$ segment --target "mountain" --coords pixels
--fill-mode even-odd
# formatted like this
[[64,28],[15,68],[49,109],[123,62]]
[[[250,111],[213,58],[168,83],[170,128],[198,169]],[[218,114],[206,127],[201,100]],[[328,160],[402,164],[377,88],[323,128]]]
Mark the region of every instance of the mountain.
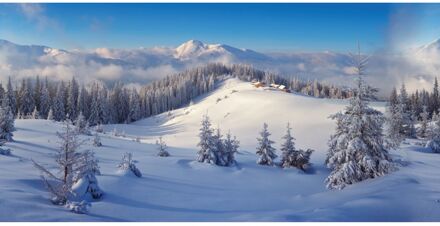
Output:
[[[349,86],[353,81],[353,70],[350,54],[327,51],[321,52],[291,52],[263,53],[252,50],[238,48],[224,44],[209,44],[196,40],[190,40],[176,47],[162,47],[127,49],[100,48],[88,50],[64,50],[38,45],[20,45],[4,40],[0,40],[0,79],[4,81],[9,76],[19,79],[25,77],[39,75],[57,79],[69,79],[74,76],[81,80],[99,79],[110,82],[122,80],[128,83],[146,83],[186,69],[204,65],[208,63],[239,64],[249,64],[255,68],[288,77],[294,76],[312,80],[317,79],[328,83]],[[440,69],[440,41],[436,40],[415,50],[407,50],[397,54],[379,51],[372,54],[368,68],[367,81],[378,87],[383,91],[383,95],[387,95],[393,85],[398,86],[403,81],[407,82],[409,90],[420,88],[430,89],[430,82]]]
[[169,47],[163,47],[128,49],[99,48],[91,50],[75,50],[71,51],[36,45],[20,45],[4,40],[0,40],[0,75],[3,79],[7,76],[14,75],[20,77],[39,75],[57,78],[68,78],[75,76],[85,79],[95,78],[107,81],[124,80],[131,82],[144,82],[156,79],[186,69],[210,63],[239,64],[249,64],[259,69],[266,70],[279,74],[306,76],[310,78],[322,77],[321,74],[328,76],[339,74],[344,71],[346,55],[325,52],[321,53],[294,53],[286,54],[260,53],[252,50],[238,48],[223,44],[207,44],[197,40],[190,40],[175,48]]
[[256,52],[248,49],[241,49],[233,47],[228,45],[220,44],[206,44],[200,41],[196,40],[190,40],[178,46],[175,50],[175,57],[181,60],[193,59],[198,58],[213,58],[230,57],[238,61],[270,60],[269,57],[261,53]]

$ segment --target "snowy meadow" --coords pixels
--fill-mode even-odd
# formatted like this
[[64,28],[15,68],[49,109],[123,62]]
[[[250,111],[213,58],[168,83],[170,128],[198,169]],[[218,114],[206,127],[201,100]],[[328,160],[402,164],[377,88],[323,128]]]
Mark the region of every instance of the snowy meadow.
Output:
[[[343,110],[351,101],[344,99],[324,99],[284,92],[268,87],[256,87],[250,83],[233,78],[224,78],[211,89],[182,107],[126,124],[99,124],[88,128],[89,134],[78,133],[77,138],[81,144],[76,151],[93,150],[100,174],[94,174],[93,167],[87,167],[80,175],[92,174],[96,180],[72,180],[72,189],[68,189],[67,204],[55,205],[50,201],[54,196],[39,177],[46,174],[35,168],[33,161],[58,176],[59,168],[55,161],[62,139],[56,136],[56,131],[65,132],[66,123],[43,119],[16,119],[13,141],[5,143],[2,149],[11,149],[10,155],[0,155],[0,175],[2,200],[1,221],[437,221],[440,196],[436,189],[439,185],[436,168],[440,161],[440,157],[422,145],[423,141],[416,139],[408,139],[399,147],[388,152],[398,170],[373,179],[366,179],[340,189],[326,189],[326,179],[333,172],[325,164],[329,150],[328,141],[337,128],[335,122],[327,116]],[[199,136],[202,119],[208,114],[214,136],[218,127],[225,138],[228,131],[240,142],[234,157],[236,162],[228,166],[220,166],[215,162],[200,160],[201,140]],[[294,167],[282,167],[284,139],[289,121],[295,149],[313,149],[308,167],[304,170]],[[266,164],[256,152],[261,149],[261,136],[276,142],[271,144],[277,157],[273,159],[273,164]],[[371,107],[385,113],[385,102],[370,102]],[[92,197],[97,191],[88,187],[95,182],[103,196],[96,199]],[[270,136],[262,136],[263,123],[267,123]],[[166,158],[158,155],[164,149],[170,154]],[[46,176],[49,182],[55,186],[54,179]],[[133,166],[139,171],[140,175],[134,173]],[[160,136],[163,141],[156,144]]]

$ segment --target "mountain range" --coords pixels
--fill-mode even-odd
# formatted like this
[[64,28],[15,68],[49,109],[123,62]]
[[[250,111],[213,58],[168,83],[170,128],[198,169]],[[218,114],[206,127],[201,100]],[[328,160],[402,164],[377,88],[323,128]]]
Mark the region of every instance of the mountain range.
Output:
[[[176,47],[162,47],[127,49],[98,48],[87,50],[65,50],[39,45],[21,45],[5,40],[0,40],[0,77],[3,81],[8,75],[18,79],[28,76],[40,75],[56,79],[68,79],[74,76],[81,80],[96,79],[107,81],[123,80],[128,83],[142,83],[161,78],[167,75],[208,63],[241,64],[249,64],[256,68],[289,77],[294,76],[305,78],[322,80],[337,83],[347,83],[351,81],[353,70],[349,54],[328,51],[322,52],[305,52],[261,53],[253,50],[238,48],[223,44],[207,44],[197,40],[190,40]],[[390,82],[396,84],[402,81],[418,82],[429,81],[435,73],[439,65],[440,53],[440,39],[414,50],[407,51],[403,54],[387,54],[380,52],[373,54],[370,60],[370,81],[378,83],[379,87],[385,82],[389,86]]]

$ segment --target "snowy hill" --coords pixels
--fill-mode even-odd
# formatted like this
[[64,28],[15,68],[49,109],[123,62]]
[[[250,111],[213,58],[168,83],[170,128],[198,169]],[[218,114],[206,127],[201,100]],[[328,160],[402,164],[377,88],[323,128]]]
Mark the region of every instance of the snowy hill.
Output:
[[[94,148],[89,140],[82,149],[93,149],[100,162],[102,175],[98,176],[99,184],[105,193],[103,201],[93,202],[89,215],[78,215],[50,203],[48,199],[49,195],[39,178],[39,172],[32,167],[31,158],[48,167],[54,166],[53,151],[57,146],[55,132],[61,128],[60,124],[45,120],[16,120],[15,141],[5,145],[13,150],[13,156],[0,156],[0,221],[438,221],[440,208],[438,192],[440,173],[437,169],[440,164],[440,155],[427,153],[425,149],[413,144],[403,146],[400,150],[392,152],[393,158],[403,166],[396,172],[377,179],[364,181],[340,191],[326,190],[323,181],[329,172],[323,165],[327,141],[335,125],[327,116],[340,110],[345,106],[346,101],[313,98],[255,87],[235,79],[228,79],[216,90],[195,100],[192,105],[126,125],[105,125],[106,134],[101,134],[104,147]],[[284,169],[257,165],[255,152],[256,138],[265,121],[268,125],[277,149],[285,130],[285,123],[289,121],[292,125],[297,147],[316,149],[312,156],[313,169],[307,174],[295,169]],[[201,116],[208,113],[214,126],[219,125],[223,132],[230,130],[241,142],[240,152],[237,156],[238,167],[219,167],[195,162],[197,135]],[[118,174],[116,167],[124,152],[132,152],[143,177],[137,178]],[[153,141],[162,135],[169,147],[171,157],[159,158]],[[125,133],[125,137],[116,137],[110,132],[115,129],[121,133]],[[378,110],[384,110],[383,103],[372,103]],[[140,143],[134,141],[136,137],[140,138]],[[92,139],[84,135],[82,139]]]

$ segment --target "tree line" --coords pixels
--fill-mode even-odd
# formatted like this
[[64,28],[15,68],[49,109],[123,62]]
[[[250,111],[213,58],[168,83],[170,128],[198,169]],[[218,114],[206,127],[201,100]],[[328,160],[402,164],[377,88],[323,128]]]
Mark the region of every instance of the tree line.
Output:
[[0,99],[2,108],[9,107],[14,117],[19,119],[34,118],[50,118],[56,121],[62,121],[66,119],[75,120],[81,113],[91,125],[114,123],[127,123],[175,109],[187,104],[193,99],[202,94],[212,91],[217,83],[227,76],[234,77],[244,81],[250,81],[255,80],[284,85],[293,91],[307,95],[324,98],[347,98],[353,95],[353,91],[347,89],[324,84],[316,81],[304,81],[297,78],[289,79],[256,69],[248,65],[234,65],[228,66],[221,64],[209,64],[205,66],[187,70],[144,85],[140,89],[130,88],[121,82],[114,83],[111,87],[100,81],[94,81],[87,85],[81,84],[74,78],[69,81],[51,81],[46,78],[42,81],[39,77],[23,79],[14,85],[9,77],[5,88],[0,83]]

